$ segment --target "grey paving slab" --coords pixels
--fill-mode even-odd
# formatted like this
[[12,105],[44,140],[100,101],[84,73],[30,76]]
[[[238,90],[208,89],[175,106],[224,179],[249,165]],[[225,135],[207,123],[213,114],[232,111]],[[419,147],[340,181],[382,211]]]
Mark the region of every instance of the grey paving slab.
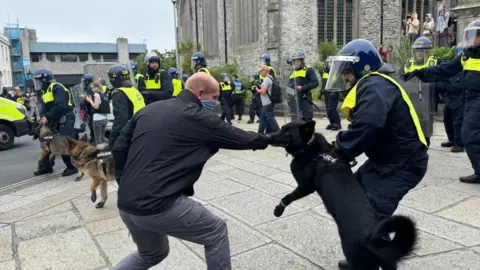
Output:
[[418,228],[426,232],[457,243],[467,246],[474,246],[480,244],[480,230],[434,215],[428,214],[412,209],[400,206],[394,214],[403,214],[412,217],[415,221]]
[[16,265],[14,260],[8,260],[10,261],[0,262],[0,269],[5,270],[16,270]]
[[459,222],[471,225],[476,227],[480,229],[480,198],[476,197],[462,202],[448,209],[443,210],[436,215],[438,215]]
[[453,250],[463,248],[463,246],[448,240],[426,233],[422,231],[419,231],[419,241],[416,249],[414,252],[415,255],[422,256]]
[[43,199],[22,207],[6,213],[0,215],[0,222],[9,223],[19,220],[32,215],[48,209],[52,207],[60,204],[73,198],[79,196],[76,194],[56,194],[44,199]]
[[221,172],[231,170],[236,168],[231,166],[230,166],[226,164],[217,164],[219,165],[214,165],[209,167],[205,169],[208,170],[212,172]]
[[59,233],[51,235],[20,242],[18,248],[18,253],[21,270],[58,269],[81,270],[98,268],[106,265],[105,261],[100,255],[99,251],[88,232],[85,228],[78,229],[63,233]]
[[17,222],[15,225],[15,232],[18,238],[22,241],[30,239],[48,235],[67,231],[78,227],[82,224],[79,218],[72,211],[68,211],[55,214],[38,217]]
[[226,179],[226,177],[209,171],[203,171],[198,181],[196,182],[201,183],[206,183],[218,181]]
[[311,213],[301,213],[296,215],[284,218],[265,224],[255,227],[265,233],[270,237],[295,252],[301,254],[312,262],[327,269],[336,269],[338,260],[343,259],[343,255],[336,225],[330,220]]
[[63,185],[61,186],[57,186],[50,189],[48,189],[32,195],[26,196],[20,199],[18,199],[2,205],[0,205],[0,212],[8,212],[27,205],[40,200],[47,198],[51,196],[59,193],[66,190],[67,188],[66,189]]
[[242,169],[261,176],[265,176],[277,173],[279,172],[278,170],[273,168],[269,167],[256,163],[237,158],[231,158],[220,162],[224,163],[228,165]]
[[457,250],[425,257],[419,257],[408,259],[403,262],[399,268],[401,270],[419,269],[424,270],[472,270],[479,269],[480,261],[480,255],[468,250]]
[[66,201],[68,202],[65,202],[50,208],[33,215],[24,218],[24,220],[27,219],[36,218],[38,217],[50,215],[62,212],[68,211],[72,209],[72,205],[70,201]]
[[214,182],[210,183],[198,182],[195,185],[195,196],[201,199],[206,201],[217,198],[226,196],[232,194],[245,191],[250,189],[248,186],[242,185],[231,180],[223,180]]
[[60,186],[69,182],[73,180],[68,177],[58,177],[60,178],[55,178],[41,183],[39,184],[28,187],[14,192],[10,195],[20,195],[24,196],[33,195],[46,190],[56,187]]
[[87,226],[90,232],[94,235],[98,235],[109,232],[115,231],[117,230],[126,228],[125,224],[123,222],[119,216],[117,217],[96,221],[89,223],[87,223]]
[[316,207],[310,210],[314,213],[318,214],[324,217],[333,221],[333,217],[330,215],[326,209],[326,208],[323,204],[321,205]]
[[12,237],[12,230],[11,226],[7,226],[0,228],[0,261],[5,261],[13,259]]
[[264,160],[258,161],[253,161],[256,163],[264,165],[270,167],[279,169],[282,168],[290,168],[291,159],[292,158],[283,156],[284,157],[268,157]]
[[[279,203],[279,199],[256,190],[250,190],[245,192],[232,195],[228,197],[221,198],[210,201],[212,205],[230,214],[248,224],[253,225],[272,220],[277,218],[273,214],[274,207]],[[285,211],[284,215],[286,216],[303,210],[295,205],[290,205]]]
[[[292,203],[292,205],[296,205],[300,206],[305,209],[310,209],[323,205],[323,202],[318,194],[316,192],[307,196]],[[275,196],[279,198],[279,199],[283,198],[286,195],[294,190],[292,187],[289,191],[284,193],[285,194],[279,194]]]
[[232,258],[232,268],[235,269],[249,270],[266,269],[285,269],[306,270],[321,269],[321,268],[292,252],[276,244],[268,244],[270,245],[263,246],[238,255]]
[[[191,270],[202,269],[206,269],[205,263],[182,243],[175,238],[169,237],[170,248],[170,252],[167,258],[157,266],[150,268],[155,270],[164,269],[187,269]],[[112,265],[114,266],[130,253],[136,250],[136,246],[128,235],[128,231],[124,229],[100,235],[96,237],[99,244],[107,256]]]
[[480,246],[475,246],[477,247],[473,247],[470,249],[480,254]]
[[[235,255],[249,250],[266,244],[272,240],[265,236],[231,216],[216,208],[211,206],[206,207],[218,216],[222,218],[227,222],[231,255]],[[204,259],[204,248],[203,246],[186,241],[182,241],[193,250],[201,257]]]
[[237,169],[235,170],[228,171],[221,173],[224,175],[242,184],[249,186],[267,193],[273,195],[279,194],[283,194],[287,192],[292,190],[292,187],[287,185],[282,184],[269,179],[263,176],[260,176],[243,170]]
[[432,186],[428,186],[417,190],[411,191],[402,199],[401,204],[403,205],[430,213],[431,213],[454,204],[467,198],[471,196],[462,192],[451,190],[440,187]]
[[[85,222],[89,222],[101,220],[110,218],[118,216],[117,199],[117,192],[109,192],[107,201],[103,208],[99,209],[95,208],[95,204],[90,201],[90,196],[83,196],[75,199],[73,202],[80,213]],[[99,196],[98,191],[96,196]],[[98,197],[96,201],[99,201]]]
[[16,200],[19,199],[23,198],[25,196],[15,195],[8,194],[0,196],[0,205],[3,205]]
[[454,181],[442,187],[449,189],[458,191],[463,192],[467,194],[475,196],[480,197],[480,185],[478,185],[463,183],[457,180],[458,181]]
[[289,185],[296,188],[297,184],[293,176],[290,172],[290,168],[288,166],[288,172],[282,172],[268,176],[268,178],[269,178],[287,185]]
[[215,161],[224,160],[230,158],[229,156],[223,153],[224,151],[225,150],[221,150],[220,152],[216,154],[212,157],[209,159]]

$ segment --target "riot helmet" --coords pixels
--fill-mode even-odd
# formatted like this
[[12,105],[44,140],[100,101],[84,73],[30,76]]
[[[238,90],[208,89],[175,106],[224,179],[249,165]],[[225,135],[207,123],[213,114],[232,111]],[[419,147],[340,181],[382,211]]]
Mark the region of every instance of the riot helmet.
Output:
[[87,73],[83,75],[82,78],[81,85],[82,83],[82,88],[84,88],[90,85],[94,80],[94,76],[90,74]]
[[182,80],[184,83],[188,80],[189,76],[188,74],[183,74],[182,76]]
[[475,48],[480,46],[480,19],[477,19],[468,24],[464,31],[463,38],[463,47],[464,49]]
[[221,81],[225,82],[229,82],[230,80],[227,74],[225,73],[221,73],[220,76]]
[[193,54],[191,58],[191,66],[194,71],[196,71],[201,68],[207,66],[206,60],[205,59],[205,55],[201,52],[197,52]]
[[178,79],[179,72],[178,71],[176,68],[170,68],[168,71],[168,72],[172,78],[172,79],[175,78],[173,79]]
[[384,64],[380,55],[375,47],[370,41],[363,39],[356,39],[348,43],[334,56],[329,56],[326,60],[330,68],[329,76],[325,88],[326,91],[335,92],[345,91],[351,89],[358,80],[370,72],[378,71]]
[[36,70],[33,77],[34,87],[36,91],[45,90],[47,89],[49,84],[53,81],[53,75],[51,71],[49,69],[45,68],[41,68]]
[[260,58],[261,62],[260,65],[266,65],[270,66],[270,63],[271,59],[269,54],[263,54],[264,55],[260,56],[259,60]]
[[132,87],[133,85],[131,78],[130,72],[126,66],[119,64],[117,64],[110,67],[107,73],[109,78],[110,83],[114,88],[125,87]]
[[158,71],[160,68],[160,58],[158,55],[154,54],[155,55],[150,55],[147,59],[147,68],[149,72],[158,72]]
[[412,52],[414,59],[415,64],[420,65],[424,65],[428,59],[432,48],[433,46],[431,40],[426,37],[421,37],[417,38],[414,42],[412,46]]
[[292,65],[293,65],[295,70],[299,70],[299,69],[303,68],[304,64],[305,55],[304,51],[300,50],[297,50],[293,55],[291,59],[292,61]]
[[250,82],[255,82],[253,81],[259,80],[259,73],[257,72],[253,74],[250,76]]
[[105,79],[101,79],[100,81],[103,86],[106,86],[106,82]]

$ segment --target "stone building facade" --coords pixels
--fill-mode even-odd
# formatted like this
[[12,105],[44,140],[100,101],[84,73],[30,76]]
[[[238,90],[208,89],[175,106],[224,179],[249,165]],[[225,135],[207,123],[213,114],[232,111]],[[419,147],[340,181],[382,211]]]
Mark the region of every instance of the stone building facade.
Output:
[[[233,62],[235,58],[240,64],[242,75],[249,75],[257,70],[260,62],[259,57],[264,53],[270,54],[272,61],[272,65],[281,71],[287,69],[286,58],[298,49],[304,50],[307,56],[305,61],[309,64],[313,64],[318,60],[317,49],[319,42],[326,40],[334,40],[339,44],[344,44],[355,38],[365,38],[377,45],[381,43],[392,44],[399,38],[401,29],[401,0],[221,0],[178,0],[179,36],[180,42],[189,41],[201,43],[208,55],[208,63],[210,67],[226,61]],[[383,2],[383,10],[379,4]]]
[[457,19],[457,40],[462,42],[463,36],[463,31],[467,25],[471,22],[476,19],[480,19],[480,0],[458,0],[458,5],[452,9],[454,15]]

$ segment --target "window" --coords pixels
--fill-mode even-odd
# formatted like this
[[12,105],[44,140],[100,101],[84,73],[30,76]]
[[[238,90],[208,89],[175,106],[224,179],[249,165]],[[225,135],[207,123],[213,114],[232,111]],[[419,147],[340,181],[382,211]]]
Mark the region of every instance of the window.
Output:
[[[402,10],[401,15],[402,13],[402,19],[400,22],[402,28],[404,28],[403,24],[402,23],[403,19],[406,19],[406,15],[415,12],[417,13],[417,18],[419,21],[420,25],[420,29],[424,29],[422,27],[427,13],[431,13],[430,7],[431,9],[430,3],[431,1],[409,0],[402,0],[402,7],[401,5]],[[437,15],[433,14],[432,15],[435,21],[436,20],[436,16]],[[454,3],[450,3],[451,6],[456,6],[452,4]],[[420,30],[420,34],[424,31]],[[455,1],[451,1],[449,2],[453,2]],[[423,5],[422,7],[422,3],[423,1]]]
[[55,54],[47,53],[46,55],[46,59],[51,62],[55,62]]
[[235,0],[233,5],[234,17],[234,32],[235,32],[233,44],[235,49],[243,45],[247,45],[259,41],[259,17],[262,14],[258,14],[259,8],[259,0]]
[[82,54],[78,54],[79,60],[80,62],[84,62],[88,61],[88,53],[80,53]]
[[326,41],[333,41],[342,46],[352,40],[352,27],[353,5],[353,0],[318,0],[318,38],[319,42]]
[[37,62],[41,61],[42,57],[42,54],[40,53],[31,53],[30,58],[31,56],[31,61],[33,62]]
[[106,62],[117,62],[118,60],[118,55],[116,54],[103,54],[103,61]]
[[139,55],[140,54],[131,54],[133,53],[129,54],[129,58],[131,61],[135,61],[136,59]]
[[61,62],[77,62],[78,55],[76,54],[61,54],[60,57]]
[[92,59],[99,62],[101,61],[101,54],[93,53],[92,54]]
[[204,30],[203,33],[203,48],[207,51],[209,55],[218,55],[219,51],[218,24],[219,26],[218,17],[218,13],[217,0],[213,0],[209,1],[203,1],[202,9],[203,25]]

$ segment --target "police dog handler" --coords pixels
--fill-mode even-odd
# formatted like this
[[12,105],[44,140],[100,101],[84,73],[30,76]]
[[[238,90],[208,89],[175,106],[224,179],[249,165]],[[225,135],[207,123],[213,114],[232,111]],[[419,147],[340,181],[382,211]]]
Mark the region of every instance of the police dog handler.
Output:
[[123,170],[119,183],[118,198],[118,206],[121,218],[128,228],[138,249],[120,262],[114,269],[133,270],[144,270],[157,265],[168,256],[169,248],[168,235],[181,239],[204,245],[206,261],[209,270],[231,269],[229,241],[226,222],[198,203],[188,197],[194,194],[193,186],[200,176],[205,163],[221,148],[241,150],[254,149],[265,149],[269,143],[269,138],[264,135],[239,129],[229,125],[211,111],[217,105],[220,92],[218,83],[212,76],[198,71],[187,80],[186,87],[176,98],[153,103],[139,111],[122,131],[113,149],[117,170]]

